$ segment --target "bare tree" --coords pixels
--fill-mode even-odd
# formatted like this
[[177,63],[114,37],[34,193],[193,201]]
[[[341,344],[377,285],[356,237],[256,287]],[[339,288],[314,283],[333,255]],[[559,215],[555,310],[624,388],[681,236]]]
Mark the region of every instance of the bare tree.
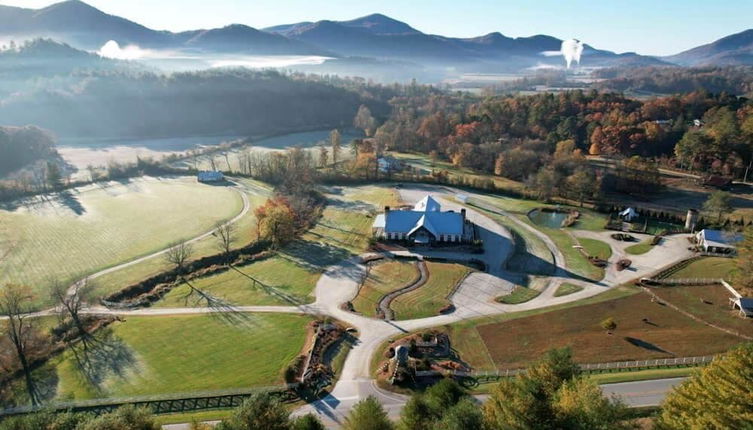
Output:
[[68,317],[72,321],[78,331],[79,336],[85,337],[89,336],[81,317],[81,311],[85,306],[85,300],[88,299],[93,287],[88,277],[77,282],[69,288],[64,284],[57,280],[52,280],[51,285],[51,297],[57,305],[59,318],[62,324]]
[[32,298],[31,290],[27,287],[13,284],[8,284],[0,290],[0,314],[7,316],[7,335],[13,345],[18,360],[24,373],[28,394],[33,405],[37,405],[39,402],[36,388],[32,376],[32,370],[28,358],[28,353],[34,337],[34,329],[29,315]]
[[236,230],[234,224],[230,223],[226,223],[218,222],[216,225],[216,229],[212,234],[217,240],[217,245],[220,250],[226,257],[229,255],[232,248],[232,245],[236,238]]
[[188,260],[190,259],[193,254],[193,246],[187,240],[173,243],[164,255],[165,260],[169,263],[175,266],[178,271],[182,273]]

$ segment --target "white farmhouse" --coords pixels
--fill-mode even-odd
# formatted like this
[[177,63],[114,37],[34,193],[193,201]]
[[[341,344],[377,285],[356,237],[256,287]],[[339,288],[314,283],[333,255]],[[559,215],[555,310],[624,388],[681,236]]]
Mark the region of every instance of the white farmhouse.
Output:
[[457,243],[470,241],[472,237],[472,225],[466,221],[466,213],[464,208],[459,213],[452,211],[442,211],[441,206],[435,199],[427,195],[410,210],[391,210],[390,207],[385,207],[385,212],[377,216],[373,226],[375,236],[387,240],[402,240],[411,241],[417,244],[446,243]]

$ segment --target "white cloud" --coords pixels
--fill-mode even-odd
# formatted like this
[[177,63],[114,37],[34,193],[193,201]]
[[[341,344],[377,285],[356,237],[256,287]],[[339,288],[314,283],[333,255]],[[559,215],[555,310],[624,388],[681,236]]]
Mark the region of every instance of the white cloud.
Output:
[[116,41],[110,40],[101,47],[97,54],[103,57],[122,60],[134,60],[143,58],[149,55],[150,51],[142,49],[135,45],[128,45],[122,48]]

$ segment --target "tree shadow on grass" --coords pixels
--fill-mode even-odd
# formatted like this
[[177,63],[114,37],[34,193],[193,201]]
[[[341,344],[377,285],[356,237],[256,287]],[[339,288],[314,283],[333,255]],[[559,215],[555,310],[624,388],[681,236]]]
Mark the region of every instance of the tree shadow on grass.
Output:
[[646,341],[631,337],[623,337],[629,343],[640,348],[655,352],[659,352],[665,354],[676,355],[672,353],[663,349],[656,345]]
[[86,335],[69,349],[77,371],[91,389],[98,394],[106,394],[104,386],[107,380],[112,377],[120,379],[125,379],[130,371],[136,368],[136,359],[132,349],[109,328],[103,328],[93,335]]
[[253,282],[253,288],[260,288],[268,295],[276,297],[293,306],[301,306],[305,304],[299,297],[287,293],[278,287],[272,286],[264,283],[234,266],[230,268]]
[[352,255],[351,252],[346,249],[319,242],[298,240],[285,248],[283,251],[278,254],[280,257],[288,260],[302,267],[311,272],[320,272],[328,266],[332,265],[346,259]]
[[201,306],[209,308],[211,317],[229,325],[236,326],[250,326],[255,324],[254,318],[249,313],[241,311],[233,304],[223,298],[214,296],[201,289],[196,287],[186,279],[182,280],[189,288],[188,292],[184,297],[184,301],[187,307],[192,300],[192,306],[197,307]]

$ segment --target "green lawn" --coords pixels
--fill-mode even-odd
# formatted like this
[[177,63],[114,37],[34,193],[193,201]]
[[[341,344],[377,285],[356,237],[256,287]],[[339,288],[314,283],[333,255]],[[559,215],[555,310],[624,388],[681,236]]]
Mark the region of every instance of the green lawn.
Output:
[[[170,264],[166,262],[164,258],[156,257],[97,278],[95,282],[95,295],[100,296],[105,296],[144,279],[153,276],[171,268]],[[235,227],[237,238],[234,243],[235,246],[243,246],[254,241],[256,237],[256,220],[252,209],[247,216],[236,222]],[[243,178],[236,180],[246,187],[246,193],[252,208],[261,206],[267,198],[270,192],[269,187],[259,182]],[[218,253],[216,238],[210,236],[192,244],[193,258],[200,258]]]
[[48,301],[45,289],[52,277],[65,282],[164,248],[172,241],[192,237],[209,230],[216,222],[228,219],[240,212],[243,202],[232,188],[198,184],[193,177],[182,178],[160,179],[146,178],[81,187],[61,194],[6,204],[0,212],[0,249],[4,248],[10,252],[0,266],[0,282],[26,283],[34,287],[40,305]]
[[648,252],[655,246],[651,244],[652,240],[648,238],[648,240],[642,242],[638,244],[632,245],[626,248],[625,247],[625,252],[632,255],[640,255],[644,254]]
[[397,320],[408,320],[438,315],[440,310],[449,303],[446,297],[452,290],[471,270],[468,266],[452,263],[426,262],[429,274],[427,282],[419,288],[396,298],[391,305]]
[[352,302],[355,310],[366,316],[373,317],[377,317],[376,308],[379,300],[388,293],[404,287],[418,278],[419,274],[414,261],[402,260],[392,260],[378,263],[371,267],[367,278],[361,287],[357,296]]
[[577,275],[596,281],[601,280],[604,276],[605,270],[595,266],[577,249],[573,248],[576,244],[572,237],[563,231],[559,230],[544,228],[540,228],[547,233],[564,256],[567,269]]
[[736,270],[736,264],[734,259],[721,257],[708,257],[695,261],[686,267],[672,274],[669,278],[680,279],[702,278],[707,279],[716,279],[720,278],[729,279],[730,275]]
[[577,285],[566,283],[562,283],[557,289],[554,294],[555,297],[559,297],[564,296],[571,294],[576,293],[583,290],[583,287]]
[[540,292],[537,290],[519,286],[516,286],[510,294],[502,296],[496,299],[498,302],[508,304],[518,304],[522,303],[527,302],[539,296]]
[[129,317],[125,322],[116,324],[113,328],[114,338],[103,357],[97,358],[95,350],[104,346],[96,346],[87,356],[78,349],[80,362],[90,357],[93,364],[88,371],[82,371],[74,353],[70,350],[56,360],[57,398],[63,400],[168,394],[210,390],[235,389],[275,385],[282,382],[282,371],[294,357],[300,353],[306,337],[306,326],[310,319],[302,316],[277,314],[242,314],[246,316],[231,324],[216,316],[203,316]]
[[[193,286],[235,305],[292,305],[308,303],[312,300],[312,293],[321,272],[301,264],[291,258],[283,251],[276,255],[266,259],[213,275],[196,279],[191,281]],[[195,298],[185,299],[191,289],[187,286],[183,285],[174,289],[165,295],[163,299],[155,303],[155,307],[207,306],[205,302],[196,303]],[[254,279],[264,284],[254,283]]]
[[611,247],[606,243],[599,240],[583,238],[579,238],[578,240],[583,248],[587,252],[589,256],[598,258],[603,260],[607,260],[611,257],[612,253]]

